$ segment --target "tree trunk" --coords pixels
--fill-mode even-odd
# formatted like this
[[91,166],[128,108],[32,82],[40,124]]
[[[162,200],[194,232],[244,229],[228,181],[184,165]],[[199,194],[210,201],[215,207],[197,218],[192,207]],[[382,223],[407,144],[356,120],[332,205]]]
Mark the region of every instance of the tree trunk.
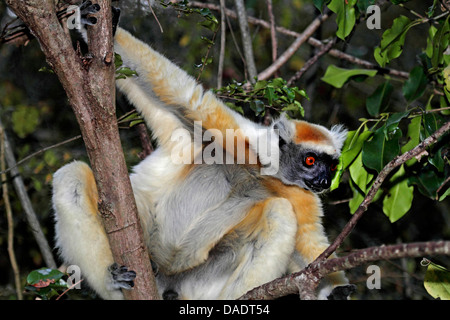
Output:
[[6,2],[23,21],[37,38],[50,66],[59,78],[67,94],[69,101],[78,121],[97,184],[99,195],[99,209],[115,260],[118,264],[125,265],[137,273],[134,289],[123,293],[127,299],[154,299],[159,298],[154,279],[148,254],[143,239],[135,202],[119,137],[115,111],[114,53],[112,37],[110,0],[100,0],[101,11],[97,16],[99,22],[88,31],[91,58],[80,57],[58,21],[53,0],[28,0],[24,1],[8,0]]

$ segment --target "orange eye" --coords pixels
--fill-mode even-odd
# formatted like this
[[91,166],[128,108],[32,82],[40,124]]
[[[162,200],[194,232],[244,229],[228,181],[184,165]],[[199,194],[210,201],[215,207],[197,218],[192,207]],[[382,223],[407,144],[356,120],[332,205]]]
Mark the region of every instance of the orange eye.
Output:
[[306,165],[310,166],[314,165],[315,161],[315,158],[312,156],[308,156],[305,160]]
[[333,165],[332,163],[330,167],[331,171],[335,171],[337,168],[337,164],[333,163]]

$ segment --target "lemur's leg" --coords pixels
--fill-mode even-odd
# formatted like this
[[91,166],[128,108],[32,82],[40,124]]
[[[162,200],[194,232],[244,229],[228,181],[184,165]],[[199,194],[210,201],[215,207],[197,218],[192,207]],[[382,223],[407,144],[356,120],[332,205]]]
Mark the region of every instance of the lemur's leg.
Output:
[[[298,221],[298,226],[296,245],[296,249],[292,257],[289,267],[290,272],[296,272],[301,270],[316,259],[322,252],[326,250],[329,245],[329,241],[326,235],[319,215],[315,219],[311,218],[310,221]],[[327,299],[332,292],[334,288],[347,285],[348,281],[343,271],[339,271],[330,274],[325,277],[320,284],[318,298],[322,300]],[[334,253],[330,258],[337,257]],[[302,219],[297,216],[297,219]]]
[[[235,227],[237,235],[247,239],[247,243],[238,255],[241,262],[234,271],[221,292],[220,299],[235,299],[246,293],[246,291],[270,281],[287,273],[285,267],[288,263],[294,250],[295,236],[297,229],[295,217],[291,203],[287,199],[279,198],[272,198],[257,204],[240,224]],[[247,237],[255,239],[249,242]]]
[[98,196],[95,181],[91,169],[84,162],[73,162],[58,170],[54,175],[53,184],[53,203],[55,215],[55,231],[56,245],[66,265],[73,264],[79,266],[81,271],[81,277],[86,279],[89,285],[93,289],[104,299],[123,299],[123,295],[119,288],[131,288],[135,274],[121,267],[115,266],[107,237],[98,214],[97,206]]

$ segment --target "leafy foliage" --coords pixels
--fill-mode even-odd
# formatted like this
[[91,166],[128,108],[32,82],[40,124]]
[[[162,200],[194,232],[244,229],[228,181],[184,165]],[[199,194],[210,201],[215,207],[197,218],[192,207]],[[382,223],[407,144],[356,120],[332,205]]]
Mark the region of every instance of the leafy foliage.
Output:
[[269,80],[263,80],[257,81],[253,87],[249,90],[245,88],[245,83],[239,83],[235,82],[216,91],[222,97],[231,99],[233,101],[226,104],[231,108],[243,114],[249,109],[258,117],[262,117],[266,114],[266,110],[269,109],[273,111],[277,114],[284,112],[294,118],[299,118],[304,116],[304,110],[301,104],[302,99],[308,98],[305,91],[301,90],[297,87],[288,87],[286,81],[282,77]]
[[[387,163],[402,153],[410,150],[441,127],[445,121],[444,116],[434,112],[429,104],[435,93],[430,94],[426,108],[412,108],[425,94],[433,80],[444,86],[436,89],[444,94],[440,98],[440,106],[444,109],[443,114],[448,114],[449,96],[447,85],[449,71],[448,67],[449,57],[446,52],[449,42],[449,18],[448,14],[440,15],[438,27],[429,24],[427,47],[421,57],[420,63],[412,68],[408,78],[400,88],[405,101],[405,111],[389,112],[389,101],[395,89],[388,76],[366,99],[367,112],[378,119],[362,119],[363,123],[358,130],[350,132],[343,150],[338,172],[333,181],[332,189],[337,187],[345,169],[349,167],[350,183],[354,195],[350,203],[350,211],[354,212],[373,182],[374,175],[382,170]],[[430,198],[443,200],[448,194],[448,188],[439,196],[438,192],[442,189],[448,176],[450,161],[448,155],[449,146],[444,141],[449,138],[447,134],[435,147],[431,148],[426,161],[418,162],[418,159],[412,159],[395,171],[389,179],[388,186],[376,199],[382,198],[383,211],[391,222],[395,222],[406,214],[411,207],[415,189]],[[381,67],[385,67],[402,55],[407,33],[414,27],[429,22],[428,18],[417,18],[412,20],[403,14],[393,20],[392,26],[383,32],[379,45],[374,49],[374,58]],[[375,70],[354,69],[346,70],[330,64],[322,80],[337,88],[341,88],[356,76],[361,75],[375,76]],[[348,23],[348,15],[337,14],[337,22],[340,27],[335,34],[342,40],[348,32],[341,33]],[[347,9],[346,2],[337,3],[333,1],[327,5],[333,12],[347,12],[354,3],[349,1]],[[436,8],[429,8],[428,17],[432,17]],[[406,1],[391,1],[396,5]],[[372,122],[376,124],[371,127],[366,126]]]
[[60,270],[45,268],[40,268],[42,269],[35,270],[29,273],[27,277],[27,284],[24,288],[29,292],[35,294],[44,300],[48,300],[61,294],[58,292],[69,288],[68,283],[62,278],[66,276],[66,274],[59,271]]

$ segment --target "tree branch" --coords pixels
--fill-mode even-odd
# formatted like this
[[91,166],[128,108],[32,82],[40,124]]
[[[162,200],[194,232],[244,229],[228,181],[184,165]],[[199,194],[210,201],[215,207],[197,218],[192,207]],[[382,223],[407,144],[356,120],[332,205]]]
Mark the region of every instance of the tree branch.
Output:
[[315,288],[311,283],[317,283],[320,279],[329,274],[338,271],[351,269],[374,261],[395,259],[408,257],[409,258],[414,258],[433,255],[450,255],[450,241],[439,241],[435,242],[425,242],[372,247],[355,251],[344,257],[335,258],[323,261],[315,265],[313,269],[307,268],[297,273],[292,274],[286,277],[280,278],[256,288],[248,292],[238,299],[246,300],[274,299],[291,294],[297,294],[300,292],[301,298],[313,298],[311,295]]
[[226,25],[225,4],[225,0],[220,0],[221,24],[221,29],[220,50],[218,66],[217,85],[217,89],[220,89],[222,86],[223,70],[225,54],[226,38]]
[[73,47],[71,40],[66,34],[60,24],[53,1],[39,0],[26,0],[22,1],[6,0],[7,4],[28,27],[38,40],[50,66],[54,70],[67,94],[71,106],[78,121],[97,185],[99,198],[98,207],[108,237],[114,260],[121,265],[125,265],[137,272],[134,289],[123,291],[126,299],[154,299],[159,297],[151,267],[149,257],[143,241],[141,226],[138,219],[137,210],[120,141],[115,111],[115,99],[114,56],[111,23],[111,2],[107,0],[98,0],[101,9],[96,26],[88,28],[90,57],[80,57]]
[[274,63],[277,59],[277,50],[278,46],[277,41],[275,26],[275,18],[273,12],[273,7],[272,0],[266,0],[270,24],[270,30],[272,46],[272,60]]
[[294,82],[299,80],[308,69],[316,63],[319,58],[331,50],[332,46],[336,43],[336,38],[335,38],[332,40],[326,45],[322,48],[311,58],[305,63],[303,67],[292,76],[287,82],[288,87],[289,86],[293,86]]
[[316,18],[297,38],[290,46],[274,63],[258,74],[258,79],[263,80],[267,79],[272,76],[275,72],[285,64],[298,49],[302,44],[306,42],[317,29],[328,17],[328,13],[323,13]]
[[252,42],[248,25],[248,20],[245,7],[243,0],[235,0],[235,4],[240,28],[241,32],[241,36],[243,45],[244,54],[246,62],[246,66],[249,74],[249,82],[254,83],[257,76],[257,71],[254,59],[253,49],[252,46]]

